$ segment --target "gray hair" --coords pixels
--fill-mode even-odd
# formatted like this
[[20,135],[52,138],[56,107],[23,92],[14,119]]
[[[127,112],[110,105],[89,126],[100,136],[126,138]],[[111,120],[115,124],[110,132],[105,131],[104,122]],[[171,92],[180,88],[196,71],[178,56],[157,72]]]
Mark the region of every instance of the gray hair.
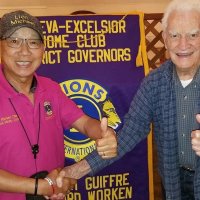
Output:
[[165,31],[168,25],[168,19],[170,15],[173,11],[186,11],[195,10],[199,12],[200,12],[200,0],[172,0],[169,4],[165,10],[162,20],[162,25],[163,31]]

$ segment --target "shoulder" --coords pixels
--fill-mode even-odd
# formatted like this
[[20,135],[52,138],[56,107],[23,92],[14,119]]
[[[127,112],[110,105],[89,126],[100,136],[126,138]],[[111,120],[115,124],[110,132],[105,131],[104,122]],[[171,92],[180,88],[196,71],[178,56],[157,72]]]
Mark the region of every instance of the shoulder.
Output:
[[157,68],[154,70],[153,70],[145,77],[146,81],[160,82],[161,81],[167,78],[170,78],[172,76],[173,70],[173,64],[171,60],[168,60],[162,64]]
[[171,82],[173,75],[173,63],[169,60],[168,60],[159,67],[157,69],[153,70],[145,77],[141,83],[140,87],[140,91],[143,93],[154,95],[159,93],[160,90],[165,90],[166,86]]

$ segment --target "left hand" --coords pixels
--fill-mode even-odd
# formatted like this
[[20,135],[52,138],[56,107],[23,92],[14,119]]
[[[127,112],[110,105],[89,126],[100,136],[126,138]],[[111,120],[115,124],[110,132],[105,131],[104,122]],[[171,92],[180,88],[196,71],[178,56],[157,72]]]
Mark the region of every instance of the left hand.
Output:
[[[192,138],[191,141],[192,145],[192,149],[195,151],[196,155],[200,156],[200,130],[194,130],[193,132],[192,130],[191,137]],[[200,124],[200,114],[197,114],[196,117],[198,123]]]
[[107,118],[103,117],[101,121],[101,132],[102,138],[96,140],[96,145],[98,154],[104,159],[109,159],[117,156],[117,138],[115,132],[112,128],[108,127],[108,123]]

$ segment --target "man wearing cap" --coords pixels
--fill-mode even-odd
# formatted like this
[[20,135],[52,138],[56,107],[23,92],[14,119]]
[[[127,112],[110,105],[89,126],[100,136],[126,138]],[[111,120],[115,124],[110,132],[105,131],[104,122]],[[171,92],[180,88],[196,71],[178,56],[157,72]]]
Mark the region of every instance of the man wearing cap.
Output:
[[64,167],[64,146],[63,129],[74,128],[96,141],[97,148],[99,155],[105,158],[111,158],[117,156],[117,145],[115,133],[112,129],[107,127],[107,123],[106,119],[102,119],[101,123],[97,120],[91,118],[84,114],[82,110],[77,107],[74,102],[67,98],[60,88],[59,84],[45,77],[38,76],[35,72],[40,65],[43,57],[44,49],[42,29],[38,19],[23,11],[16,11],[5,14],[0,21],[0,35],[1,57],[0,80],[0,147],[0,199],[7,200],[44,199],[43,195],[56,199],[61,198],[74,187],[76,179],[64,178],[63,187],[58,187],[55,181],[60,169]]

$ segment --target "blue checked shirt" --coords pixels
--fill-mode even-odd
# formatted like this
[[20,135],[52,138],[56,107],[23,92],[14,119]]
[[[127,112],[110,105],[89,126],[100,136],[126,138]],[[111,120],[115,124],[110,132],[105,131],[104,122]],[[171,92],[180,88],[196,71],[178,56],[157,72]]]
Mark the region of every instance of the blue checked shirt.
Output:
[[[153,71],[146,77],[144,79],[137,93],[134,97],[129,109],[129,112],[125,115],[123,128],[118,133],[118,157],[110,160],[103,160],[95,150],[85,158],[92,168],[92,175],[119,159],[134,148],[139,142],[146,138],[150,130],[151,123],[153,123],[155,140],[156,141],[159,160],[159,170],[166,193],[166,200],[181,200],[179,163],[178,148],[178,142],[176,118],[176,105],[175,92],[173,78],[173,67],[174,65],[169,59],[157,69]],[[195,180],[194,187],[196,200],[200,200],[200,159],[197,158],[195,173]],[[198,106],[200,109],[200,100]]]

